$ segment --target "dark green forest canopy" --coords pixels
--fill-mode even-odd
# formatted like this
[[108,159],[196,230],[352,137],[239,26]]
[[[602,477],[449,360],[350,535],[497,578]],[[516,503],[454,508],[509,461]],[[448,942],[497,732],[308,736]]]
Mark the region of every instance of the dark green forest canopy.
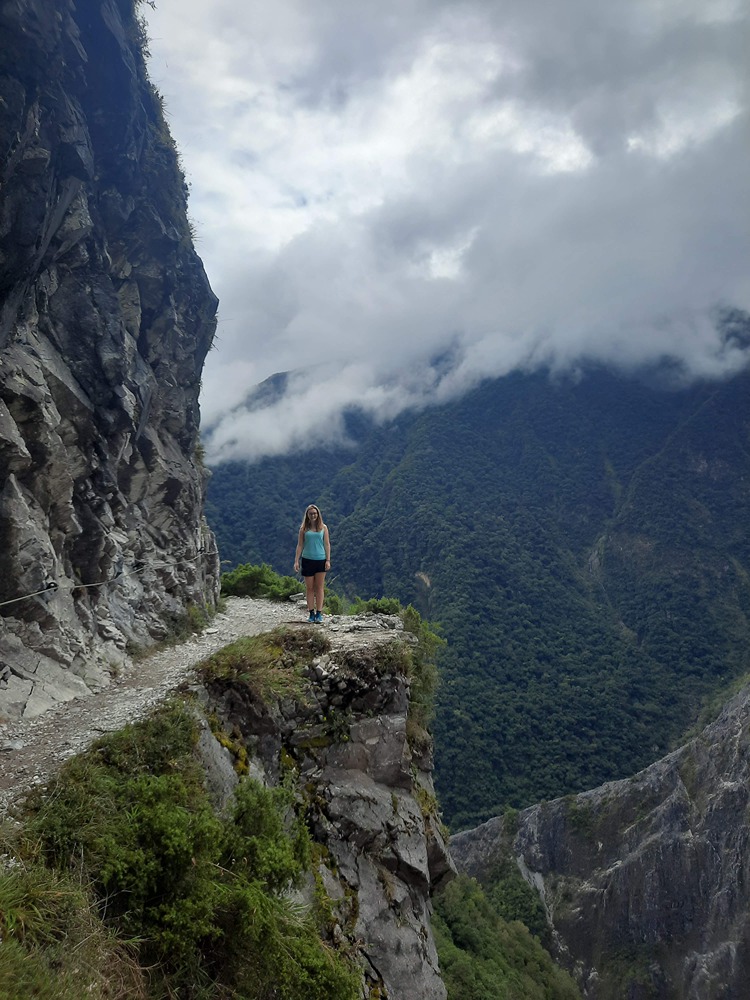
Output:
[[750,488],[750,379],[746,373],[724,383],[704,383],[677,391],[596,371],[576,382],[535,374],[488,381],[453,404],[405,415],[385,427],[359,422],[353,429],[357,446],[322,449],[248,465],[233,462],[214,469],[207,512],[228,562],[269,562],[278,572],[290,573],[300,514],[310,500],[319,503],[332,533],[334,585],[349,596],[394,595],[440,626],[448,644],[441,656],[442,679],[435,722],[438,790],[445,816],[454,828],[474,824],[510,805],[516,808],[632,773],[663,754],[695,719],[704,700],[750,669],[750,553],[748,503]]

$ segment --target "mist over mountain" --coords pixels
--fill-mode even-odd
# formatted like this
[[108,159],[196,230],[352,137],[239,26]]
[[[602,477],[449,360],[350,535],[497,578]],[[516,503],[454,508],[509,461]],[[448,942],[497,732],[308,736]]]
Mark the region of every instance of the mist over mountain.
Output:
[[[726,381],[676,388],[667,366],[636,380],[595,368],[574,379],[521,373],[486,381],[454,403],[400,416],[380,427],[350,411],[345,446],[312,448],[284,458],[217,466],[209,488],[208,514],[227,563],[267,561],[280,571],[291,572],[297,525],[306,502],[319,502],[333,537],[332,586],[351,596],[394,595],[412,604],[443,629],[442,680],[435,723],[438,789],[444,814],[455,828],[479,821],[511,805],[517,807],[628,775],[661,756],[698,717],[705,702],[750,669],[750,545],[747,515],[750,485],[750,379],[746,372]],[[739,319],[731,336],[747,337]]]
[[[359,407],[377,420],[391,420],[403,409],[448,402],[482,381],[517,369],[567,371],[591,361],[629,371],[668,358],[695,379],[731,376],[747,365],[748,353],[727,349],[716,323],[717,310],[727,304],[750,310],[747,142],[748,128],[747,13],[738,0],[639,0],[635,3],[430,0],[362,2],[279,0],[268,10],[235,3],[186,1],[148,8],[154,77],[163,88],[192,183],[191,203],[208,272],[221,303],[216,351],[209,355],[203,379],[204,442],[210,462],[258,458],[316,446],[321,422],[330,441],[348,407]],[[244,411],[247,388],[282,370],[293,373],[283,404]],[[431,361],[447,351],[457,360],[449,377]]]

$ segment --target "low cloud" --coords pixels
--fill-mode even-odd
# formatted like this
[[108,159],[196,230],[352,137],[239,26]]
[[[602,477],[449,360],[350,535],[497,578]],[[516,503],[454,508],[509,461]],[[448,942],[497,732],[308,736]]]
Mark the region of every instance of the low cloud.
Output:
[[[562,371],[592,360],[628,370],[669,360],[683,378],[722,377],[745,367],[750,357],[740,342],[727,342],[716,321],[722,307],[750,308],[747,142],[746,20],[733,0],[669,3],[645,0],[628,5],[529,3],[362,2],[239,6],[226,0],[206,7],[189,0],[170,10],[161,5],[151,16],[152,77],[164,92],[191,186],[191,208],[200,236],[199,248],[221,303],[218,341],[204,371],[203,415],[208,459],[255,458],[345,436],[342,414],[354,405],[380,419],[459,395],[484,377],[543,366]],[[242,405],[254,385],[280,370],[292,372],[285,394],[260,408]]]

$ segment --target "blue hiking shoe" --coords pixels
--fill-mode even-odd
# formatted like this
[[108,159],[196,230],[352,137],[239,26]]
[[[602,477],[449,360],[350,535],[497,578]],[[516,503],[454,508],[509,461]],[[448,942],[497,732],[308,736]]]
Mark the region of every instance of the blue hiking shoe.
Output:
[[322,613],[318,611],[315,616],[315,619],[314,619],[316,623],[322,623],[323,621],[323,617]]
[[317,621],[316,614],[314,610],[310,610],[309,612],[309,616],[308,620],[311,624]]

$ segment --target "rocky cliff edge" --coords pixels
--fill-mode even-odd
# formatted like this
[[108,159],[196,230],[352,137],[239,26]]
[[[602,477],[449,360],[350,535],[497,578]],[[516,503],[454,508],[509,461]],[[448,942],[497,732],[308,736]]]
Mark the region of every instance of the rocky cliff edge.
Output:
[[628,780],[608,783],[592,791],[536,805],[515,816],[500,817],[451,838],[450,846],[458,868],[484,881],[491,881],[499,863],[512,856],[526,880],[541,894],[559,960],[576,973],[584,995],[591,1000],[739,1000],[749,995],[750,971],[750,686],[727,703],[719,719],[684,746]]
[[[228,800],[237,782],[236,763],[247,751],[249,773],[268,784],[292,783],[318,847],[316,871],[306,894],[309,901],[322,892],[330,902],[328,933],[331,944],[355,959],[362,971],[362,997],[383,1000],[446,1000],[429,918],[431,891],[455,874],[438,813],[432,781],[432,740],[410,717],[410,643],[415,640],[397,617],[370,615],[351,619],[334,617],[324,632],[298,625],[281,643],[273,679],[235,665],[225,670],[221,654],[203,669],[203,685],[197,689],[215,729],[206,728],[201,742],[205,765],[219,808]],[[300,657],[308,662],[300,678],[291,680]]]
[[191,241],[185,185],[157,95],[147,81],[143,60],[143,31],[132,0],[4,0],[0,5],[0,148],[3,154],[0,193],[0,717],[35,716],[53,705],[105,685],[130,648],[164,637],[175,619],[216,602],[219,573],[215,542],[202,516],[205,477],[200,458],[198,397],[202,365],[214,335],[216,302]]

